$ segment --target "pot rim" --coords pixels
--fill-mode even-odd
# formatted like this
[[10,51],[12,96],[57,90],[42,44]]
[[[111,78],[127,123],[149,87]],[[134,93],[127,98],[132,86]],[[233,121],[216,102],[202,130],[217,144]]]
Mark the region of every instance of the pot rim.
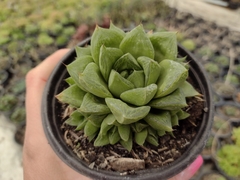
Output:
[[[48,141],[52,148],[59,157],[64,162],[73,169],[78,172],[94,179],[109,179],[113,180],[132,179],[140,179],[144,180],[155,179],[167,179],[179,173],[191,164],[197,157],[201,152],[205,145],[209,136],[211,129],[214,111],[214,106],[212,98],[212,89],[210,84],[207,78],[206,73],[202,66],[195,58],[192,54],[180,45],[178,45],[178,51],[181,56],[187,56],[187,59],[192,59],[189,61],[190,67],[190,74],[192,74],[197,81],[197,83],[201,91],[205,98],[204,106],[207,107],[207,111],[203,113],[203,119],[200,127],[195,137],[192,142],[183,154],[183,155],[169,165],[158,168],[137,171],[137,175],[126,175],[122,176],[119,172],[113,172],[102,170],[96,170],[91,169],[83,162],[79,159],[75,153],[73,153],[63,140],[60,128],[54,128],[57,124],[56,122],[57,116],[55,113],[56,109],[55,104],[58,101],[53,97],[58,93],[56,89],[51,89],[52,83],[54,83],[54,87],[60,86],[61,82],[59,79],[62,79],[67,72],[65,66],[62,64],[68,64],[64,62],[73,60],[76,56],[75,49],[71,49],[62,59],[55,68],[49,78],[45,87],[42,102],[41,112],[42,118],[43,127]],[[83,41],[77,45],[83,47],[90,42],[91,36]],[[60,75],[56,77],[55,74],[60,72]],[[65,68],[65,73],[63,73]]]

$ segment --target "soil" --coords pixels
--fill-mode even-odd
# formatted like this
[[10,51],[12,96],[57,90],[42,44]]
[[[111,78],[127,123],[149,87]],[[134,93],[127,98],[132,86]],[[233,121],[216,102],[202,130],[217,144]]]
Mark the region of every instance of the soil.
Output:
[[147,168],[155,168],[167,165],[171,163],[180,157],[185,151],[191,143],[195,136],[198,130],[199,125],[201,122],[204,106],[204,104],[202,100],[198,98],[189,98],[187,101],[189,105],[187,111],[191,114],[186,120],[182,120],[179,122],[179,126],[174,126],[174,137],[169,134],[163,136],[159,138],[159,146],[156,147],[152,145],[147,143],[143,146],[140,146],[134,143],[131,152],[128,151],[119,144],[112,145],[108,145],[101,147],[93,147],[93,141],[89,142],[87,138],[82,131],[75,131],[73,127],[68,125],[63,122],[62,126],[62,130],[65,140],[68,145],[77,155],[81,159],[91,168],[102,169],[112,171],[117,171],[123,174],[132,174],[136,173],[136,170]]

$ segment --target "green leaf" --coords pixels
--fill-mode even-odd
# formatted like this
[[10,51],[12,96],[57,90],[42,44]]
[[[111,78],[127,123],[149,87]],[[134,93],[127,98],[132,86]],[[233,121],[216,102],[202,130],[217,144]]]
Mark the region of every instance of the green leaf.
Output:
[[118,122],[121,124],[130,124],[138,121],[142,119],[148,114],[150,110],[150,106],[132,107],[131,107],[125,103],[118,99],[112,98],[106,98],[105,100],[108,106]]
[[81,113],[85,114],[94,115],[105,115],[110,113],[111,112],[110,110],[103,100],[103,99],[97,97],[87,92],[83,99],[83,101],[79,109],[78,109]]
[[151,42],[153,46],[155,51],[155,55],[154,59],[159,62],[160,62],[165,59],[171,59],[175,60],[177,57],[178,51],[177,46],[177,42],[176,33],[174,32],[158,32],[151,34],[149,37]]
[[82,103],[83,99],[84,95],[85,97],[86,92],[81,89],[75,84],[71,86],[61,92],[60,94],[56,95],[56,98],[63,103],[66,103],[71,105],[75,107],[80,107]]
[[89,63],[93,62],[93,60],[91,56],[83,56],[81,57],[80,57],[73,61],[73,62],[66,66],[68,72],[75,82],[82,90],[87,91],[81,83],[80,84],[79,78],[79,74],[83,72],[86,67]]
[[130,53],[126,53],[117,60],[112,68],[118,72],[120,72],[124,70],[141,70],[141,66],[139,65],[137,61]]
[[118,127],[116,126],[115,126],[111,128],[108,133],[109,140],[110,144],[114,145],[115,144],[121,140],[121,138],[118,131]]
[[152,107],[157,109],[170,110],[177,110],[181,108],[186,107],[187,105],[185,97],[182,92],[178,89],[176,90],[170,94],[166,96],[155,99],[151,101],[148,105]]
[[99,68],[95,63],[89,63],[83,72],[79,74],[79,80],[82,86],[89,92],[99,97],[104,98],[108,97],[112,97],[112,95],[109,91],[106,82],[104,81]]
[[105,29],[98,26],[97,25],[93,33],[91,40],[91,51],[94,61],[98,66],[99,62],[100,49],[103,44],[106,47],[119,48],[119,46],[123,38],[124,38],[122,33],[121,33],[117,30],[113,28],[109,29]]
[[179,120],[182,120],[187,118],[191,115],[190,114],[182,110],[179,110],[176,115],[177,115]]
[[172,126],[178,126],[179,125],[178,120],[178,116],[177,115],[173,115],[172,117],[171,115],[171,122]]
[[185,97],[192,97],[200,95],[201,94],[194,89],[194,88],[189,82],[185,81],[185,82],[181,84],[179,88],[180,88],[181,92],[183,93]]
[[92,114],[86,118],[88,120],[86,121],[91,121],[93,125],[100,128],[103,121],[106,116],[107,115],[96,115]]
[[167,133],[163,130],[158,130],[157,132],[158,136],[162,136],[166,134]]
[[148,127],[147,131],[148,129],[148,135],[146,139],[147,142],[155,146],[156,146],[160,145],[158,143],[158,136],[157,131],[150,127]]
[[108,130],[112,128],[113,126],[112,122],[115,121],[115,116],[114,118],[113,114],[108,114],[107,117],[105,117],[101,125],[100,131],[99,134],[103,135],[107,135]]
[[118,131],[120,136],[123,141],[128,141],[128,140],[130,136],[131,130],[129,125],[119,125],[118,127]]
[[94,142],[94,146],[103,146],[109,144],[109,139],[107,135],[103,135],[99,134],[98,135],[95,141]]
[[66,78],[65,80],[68,84],[70,86],[75,84],[75,82],[73,78],[71,77]]
[[145,76],[143,70],[138,71],[134,70],[127,78],[127,80],[128,80],[133,83],[136,88],[143,87],[144,87],[145,81]]
[[75,46],[75,52],[76,50],[77,57],[81,57],[87,55],[91,56],[91,47],[89,46],[85,47],[81,47],[77,46],[76,48]]
[[145,86],[155,83],[156,83],[159,77],[160,73],[160,67],[158,63],[152,59],[151,59],[147,57],[142,56],[137,59],[137,60],[142,67],[144,71],[145,77]]
[[87,122],[87,120],[85,117],[83,120],[79,122],[75,130],[79,130],[77,131],[84,129],[85,126]]
[[117,32],[119,32],[117,33],[122,35],[122,37],[125,37],[126,34],[125,33],[123,30],[117,27],[111,22],[110,21],[110,25],[109,29],[111,29]]
[[133,144],[132,137],[132,133],[130,133],[130,136],[128,140],[129,141],[125,141],[121,139],[120,142],[120,144],[130,152],[132,149]]
[[112,70],[110,74],[108,85],[110,91],[114,96],[119,98],[121,93],[123,93],[123,92],[134,88],[134,85],[129,81],[123,77],[117,72],[114,70]]
[[145,56],[153,59],[154,57],[154,49],[150,40],[144,30],[142,25],[140,25],[138,26],[126,34],[119,47],[125,53],[129,53],[135,57],[136,59],[141,56]]
[[123,92],[120,96],[121,99],[126,102],[137,106],[141,106],[145,105],[150,102],[155,95],[157,91],[157,87],[158,88],[156,84],[152,84],[142,88],[136,88]]
[[95,133],[87,137],[89,142],[91,142],[98,134],[96,131]]
[[84,120],[84,116],[76,110],[69,116],[69,118],[64,122],[67,124],[71,126],[77,126],[83,122]]
[[116,121],[117,123],[115,116],[113,114],[109,114],[107,117],[108,120],[106,121],[107,123],[107,125],[116,125]]
[[135,132],[140,132],[145,128],[149,126],[149,125],[144,122],[137,122],[133,124],[131,125],[133,126],[131,126]]
[[97,127],[94,125],[93,125],[91,121],[87,121],[87,122],[84,128],[84,133],[86,136],[90,136],[95,134],[99,129],[99,127]]
[[170,132],[172,131],[171,116],[169,112],[167,111],[162,111],[156,114],[152,113],[150,113],[143,119],[154,129],[157,130],[162,130]]
[[135,142],[139,145],[143,145],[148,135],[148,132],[146,128],[144,129],[140,132],[135,132]]
[[155,98],[157,98],[165,96],[171,93],[175,90],[185,81],[188,76],[188,70],[183,66],[181,64],[171,60],[164,60],[159,63],[160,67],[160,75],[157,84],[159,88],[155,96]]
[[116,61],[118,59],[123,55],[123,53],[120,49],[114,48],[106,48],[103,44],[100,49],[99,63],[99,67],[103,77],[104,77],[105,81],[108,82],[109,76],[110,73],[113,65]]

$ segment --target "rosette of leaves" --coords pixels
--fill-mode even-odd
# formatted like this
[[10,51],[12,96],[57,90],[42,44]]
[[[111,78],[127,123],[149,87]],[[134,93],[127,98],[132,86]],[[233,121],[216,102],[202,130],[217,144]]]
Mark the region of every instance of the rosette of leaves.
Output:
[[199,94],[190,83],[186,81],[188,74],[188,68],[187,63],[183,63],[184,58],[177,58],[178,53],[177,46],[176,33],[172,32],[166,32],[146,33],[141,25],[126,33],[111,23],[110,28],[106,29],[96,26],[89,46],[76,48],[77,58],[66,67],[70,77],[65,80],[70,86],[56,96],[58,100],[71,106],[74,110],[66,121],[66,123],[72,126],[76,126],[76,130],[83,130],[90,141],[94,140],[94,146],[103,146],[109,144],[121,143],[127,150],[131,151],[134,140],[137,144],[142,145],[146,142],[158,146],[158,138],[166,133],[173,133],[173,126],[178,125],[178,121],[186,118],[190,115],[182,109],[187,106],[186,98],[199,95]]

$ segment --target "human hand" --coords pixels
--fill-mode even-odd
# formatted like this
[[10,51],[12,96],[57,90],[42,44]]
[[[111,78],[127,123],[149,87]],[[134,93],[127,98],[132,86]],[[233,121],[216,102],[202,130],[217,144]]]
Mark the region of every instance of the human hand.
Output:
[[[57,64],[60,60],[69,50],[67,49],[63,49],[56,52],[43,61],[42,63],[33,69],[27,74],[26,79],[26,101],[27,121],[24,144],[23,151],[24,180],[41,180],[45,179],[50,180],[88,180],[90,179],[80,174],[73,170],[60,160],[49,145],[43,130],[41,116],[41,106],[42,96],[44,89],[46,83],[52,71]],[[200,167],[203,161],[200,155],[192,164],[183,171],[174,177],[169,180],[186,180],[191,178]]]

